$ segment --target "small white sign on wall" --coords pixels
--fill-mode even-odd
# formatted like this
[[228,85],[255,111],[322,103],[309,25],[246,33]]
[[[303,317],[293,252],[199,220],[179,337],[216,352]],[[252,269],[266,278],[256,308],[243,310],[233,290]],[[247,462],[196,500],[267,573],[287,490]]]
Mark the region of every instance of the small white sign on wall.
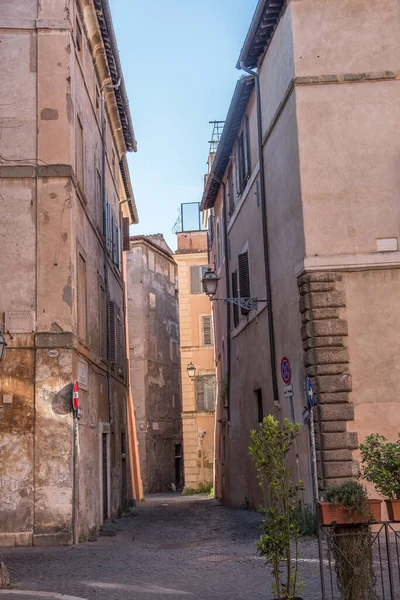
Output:
[[78,359],[78,381],[79,385],[82,389],[87,390],[88,388],[88,366],[87,362],[81,359]]

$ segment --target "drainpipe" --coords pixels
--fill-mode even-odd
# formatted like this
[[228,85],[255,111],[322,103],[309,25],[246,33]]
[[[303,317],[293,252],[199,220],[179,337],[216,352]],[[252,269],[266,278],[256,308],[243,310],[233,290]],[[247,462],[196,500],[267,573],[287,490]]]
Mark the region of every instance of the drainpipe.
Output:
[[113,422],[112,413],[111,386],[111,375],[110,352],[110,323],[109,308],[110,296],[109,289],[108,266],[107,234],[106,227],[106,148],[105,131],[106,121],[105,98],[105,88],[118,89],[121,83],[121,77],[115,85],[108,79],[105,81],[101,89],[101,129],[102,151],[101,161],[102,181],[102,190],[101,190],[103,209],[104,252],[104,278],[106,297],[106,347],[107,369],[107,390],[109,410],[109,420],[110,426]]
[[[226,215],[227,211],[226,194],[226,187],[224,182],[218,178],[211,172],[210,174],[216,182],[222,186],[223,192],[223,225],[224,243],[225,265],[226,293],[227,298],[231,297],[230,288],[229,256],[228,242],[227,219]],[[230,392],[231,370],[231,339],[230,335],[231,323],[231,312],[229,303],[226,303],[226,338],[227,342],[226,346],[227,354],[227,366],[226,397],[227,421],[230,422]]]
[[259,156],[260,178],[261,205],[262,217],[264,257],[268,319],[269,335],[270,359],[274,402],[278,402],[279,398],[276,367],[276,351],[273,316],[270,266],[269,243],[267,225],[267,217],[264,163],[262,133],[262,124],[261,101],[259,74],[245,67],[244,63],[240,61],[240,68],[255,79],[257,114],[258,148]]

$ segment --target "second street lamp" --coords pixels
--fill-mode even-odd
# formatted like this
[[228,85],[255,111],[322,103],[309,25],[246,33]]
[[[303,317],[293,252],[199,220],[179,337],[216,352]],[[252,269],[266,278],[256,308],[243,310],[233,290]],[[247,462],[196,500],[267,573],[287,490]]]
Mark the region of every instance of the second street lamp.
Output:
[[191,380],[193,380],[195,379],[196,371],[196,367],[191,361],[187,366],[187,373]]

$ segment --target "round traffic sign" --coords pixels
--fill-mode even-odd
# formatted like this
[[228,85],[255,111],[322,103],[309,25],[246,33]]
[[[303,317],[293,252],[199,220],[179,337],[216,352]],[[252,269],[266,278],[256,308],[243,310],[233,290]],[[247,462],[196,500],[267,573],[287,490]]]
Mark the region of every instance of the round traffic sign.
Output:
[[283,357],[281,361],[281,375],[283,380],[286,385],[290,384],[291,378],[291,368],[289,360],[287,357]]
[[306,383],[307,389],[307,394],[310,407],[313,408],[315,403],[315,400],[314,395],[312,382],[310,377],[307,377],[307,385]]
[[72,402],[73,410],[77,411],[77,410],[79,406],[79,386],[78,381],[75,381],[73,387],[73,391]]

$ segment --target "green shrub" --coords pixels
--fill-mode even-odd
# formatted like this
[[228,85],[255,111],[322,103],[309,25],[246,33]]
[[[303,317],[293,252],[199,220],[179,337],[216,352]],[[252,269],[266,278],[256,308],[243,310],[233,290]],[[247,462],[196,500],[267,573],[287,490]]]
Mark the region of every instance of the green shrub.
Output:
[[400,499],[400,439],[395,442],[388,442],[384,436],[377,434],[372,434],[366,437],[365,443],[360,445],[363,475],[364,479],[374,484],[376,489],[385,497],[389,499]]
[[311,506],[305,504],[304,508],[298,507],[294,509],[293,517],[300,536],[316,537],[317,532],[317,523],[316,516],[315,512]]
[[369,517],[369,512],[368,497],[367,492],[363,485],[358,482],[349,480],[340,485],[327,488],[324,494],[324,499],[332,504],[332,506],[342,506],[348,510],[350,519],[356,515],[361,515],[364,517]]

